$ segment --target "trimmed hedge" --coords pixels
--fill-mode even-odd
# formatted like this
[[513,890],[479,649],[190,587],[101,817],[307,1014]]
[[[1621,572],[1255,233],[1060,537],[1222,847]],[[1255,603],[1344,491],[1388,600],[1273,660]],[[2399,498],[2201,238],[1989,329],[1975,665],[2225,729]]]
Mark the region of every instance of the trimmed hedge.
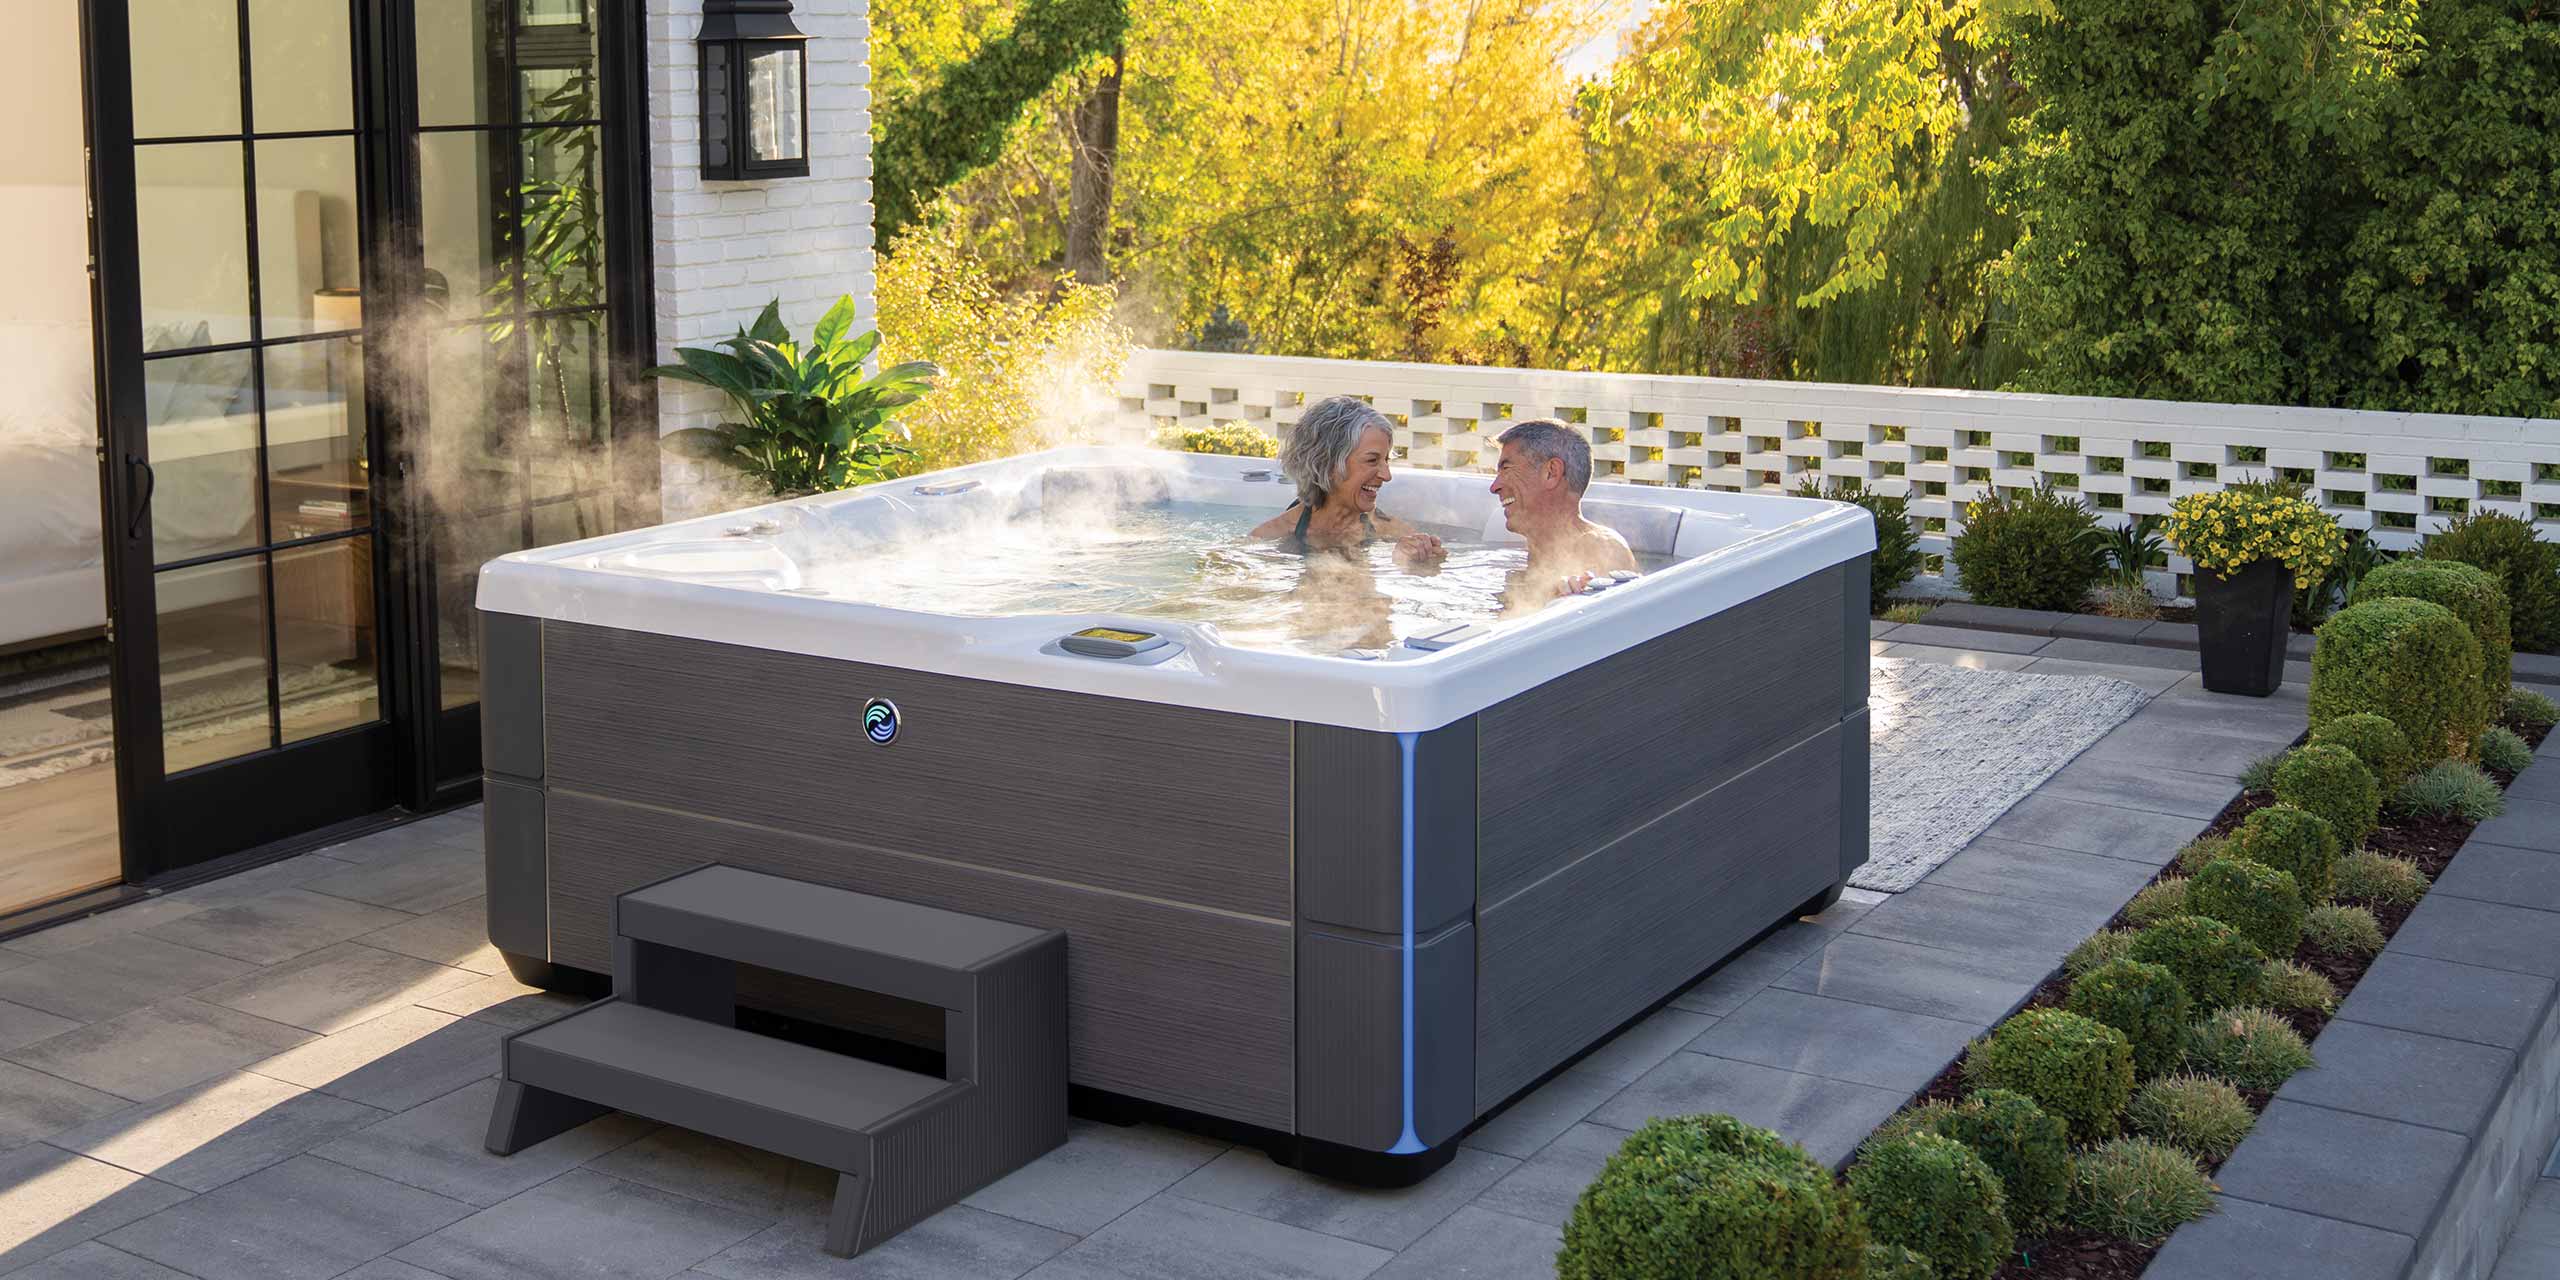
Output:
[[2481,667],[2480,644],[2456,614],[2438,603],[2404,597],[2369,600],[2340,611],[2320,627],[2309,693],[2309,721],[2315,738],[2333,720],[2361,713],[2379,714],[2392,721],[2408,739],[2419,764],[2466,755],[2481,725],[2478,689]]
[[2424,539],[2420,554],[2431,561],[2451,561],[2478,567],[2498,578],[2508,600],[2514,646],[2533,652],[2551,652],[2560,648],[2560,545],[2540,540],[2532,523],[2508,514],[2485,512],[2456,517],[2441,531]]
[[2479,643],[2481,662],[2477,678],[2477,723],[2484,726],[2498,715],[2510,686],[2513,649],[2507,593],[2496,576],[2479,568],[2448,559],[2403,558],[2378,566],[2361,578],[2349,605],[2387,598],[2408,598],[2434,602],[2455,612]]
[[2253,991],[2265,957],[2250,941],[2226,922],[2190,914],[2168,920],[2140,932],[2127,952],[2131,959],[2168,968],[2185,988],[2193,1006],[2210,1009],[2233,1003]]
[[1877,1243],[1869,1246],[1864,1280],[1936,1280],[1936,1273],[1926,1257],[1903,1246]]
[[2067,1010],[2046,1008],[2020,1012],[1970,1048],[1963,1063],[1966,1077],[1977,1088],[2007,1090],[2027,1097],[2048,1114],[2062,1121],[2075,1140],[2092,1141],[2115,1133],[2119,1115],[2131,1095],[2134,1079],[2131,1046],[2123,1032]]
[[2224,856],[2241,858],[2292,875],[2297,889],[2308,902],[2325,900],[2330,891],[2336,859],[2341,851],[2333,829],[2326,820],[2303,809],[2280,803],[2257,810],[2246,817],[2224,848]]
[[2075,612],[2108,569],[2105,540],[2092,511],[2083,503],[2042,485],[2021,495],[1998,491],[1966,505],[1963,528],[1950,543],[1949,553],[1963,590],[1977,603],[1991,606]]
[[2121,1031],[2129,1041],[2137,1078],[2150,1078],[2175,1067],[2183,1053],[2183,1041],[2192,1018],[2191,1002],[2180,980],[2165,966],[2124,959],[2101,966],[2072,983],[2064,1008]]
[[1762,1280],[1773,1274],[1817,1280],[1860,1280],[1870,1236],[1854,1199],[1821,1164],[1773,1133],[1722,1115],[1654,1119],[1628,1138],[1579,1197],[1566,1225],[1556,1264],[1557,1280]]
[[1932,1134],[1914,1133],[1883,1144],[1872,1144],[1849,1170],[1848,1183],[1876,1240],[1889,1245],[1901,1245],[1925,1256],[1941,1280],[1988,1280],[2010,1251],[2015,1236],[2006,1216],[2002,1183],[1983,1160],[1964,1144]]
[[2189,913],[2228,923],[2267,957],[2290,956],[2300,943],[2307,909],[2292,875],[2243,858],[2219,859],[2193,877],[2188,897]]
[[1870,614],[1881,614],[1889,607],[1892,594],[1908,584],[1925,568],[1925,557],[1918,545],[1918,536],[1909,513],[1907,497],[1875,491],[1855,480],[1822,480],[1808,473],[1795,491],[1795,496],[1825,499],[1855,505],[1868,513],[1874,524],[1877,544],[1870,566]]
[[2387,789],[2406,777],[2416,764],[2408,738],[2387,717],[2370,712],[2338,717],[2311,733],[2309,744],[2340,746],[2353,753],[2374,777],[2378,786]]
[[2279,802],[2293,806],[2328,822],[2341,849],[2356,849],[2376,825],[2383,796],[2375,775],[2352,751],[2340,745],[2314,743],[2290,752],[2275,770],[2273,791]]

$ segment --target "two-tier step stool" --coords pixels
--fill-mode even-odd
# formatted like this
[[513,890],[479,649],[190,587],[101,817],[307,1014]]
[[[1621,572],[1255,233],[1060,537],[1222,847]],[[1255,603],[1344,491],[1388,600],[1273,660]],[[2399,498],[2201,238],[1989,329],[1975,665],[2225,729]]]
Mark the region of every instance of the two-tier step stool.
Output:
[[[1066,935],[718,864],[622,894],[614,906],[614,995],[504,1040],[500,1089],[485,1145],[504,1156],[616,1109],[838,1170],[825,1247],[840,1257],[858,1253],[1062,1143],[1067,1130]],[[938,1079],[735,1027],[736,964],[745,963],[944,1009],[946,1076]]]

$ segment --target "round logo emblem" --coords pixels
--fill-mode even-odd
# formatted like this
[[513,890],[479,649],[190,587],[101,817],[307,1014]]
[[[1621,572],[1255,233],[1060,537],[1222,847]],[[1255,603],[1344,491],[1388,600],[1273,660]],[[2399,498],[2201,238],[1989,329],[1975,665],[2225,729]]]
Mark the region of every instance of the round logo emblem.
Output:
[[874,746],[885,746],[894,741],[900,729],[900,714],[895,704],[888,699],[874,698],[866,706],[864,716],[864,733]]

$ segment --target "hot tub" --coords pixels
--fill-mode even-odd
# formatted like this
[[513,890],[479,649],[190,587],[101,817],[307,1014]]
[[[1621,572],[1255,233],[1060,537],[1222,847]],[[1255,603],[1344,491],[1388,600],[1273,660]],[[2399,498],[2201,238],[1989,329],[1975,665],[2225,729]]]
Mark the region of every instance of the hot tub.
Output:
[[[1073,448],[511,555],[481,575],[489,932],[521,977],[610,969],[608,908],[616,894],[714,861],[1067,932],[1072,1083],[1264,1131],[1280,1157],[1392,1181],[1437,1168],[1467,1128],[1782,920],[1828,897],[1866,857],[1868,517],[1853,506],[1790,498],[1595,483],[1585,510],[1626,534],[1650,572],[1431,649],[1425,635],[1493,611],[1466,573],[1405,583],[1384,565],[1374,605],[1350,627],[1291,631],[1250,585],[1274,563],[1230,534],[1289,500],[1268,460]],[[1399,470],[1380,506],[1449,536],[1455,565],[1518,559],[1482,476]],[[977,576],[1013,549],[1064,545],[1053,582],[1014,582],[980,599]],[[893,1019],[776,981],[776,1007],[878,1027]],[[1087,656],[1061,642],[1091,628],[1162,638],[1134,657]],[[1127,529],[1156,532],[1099,553],[1076,537]]]

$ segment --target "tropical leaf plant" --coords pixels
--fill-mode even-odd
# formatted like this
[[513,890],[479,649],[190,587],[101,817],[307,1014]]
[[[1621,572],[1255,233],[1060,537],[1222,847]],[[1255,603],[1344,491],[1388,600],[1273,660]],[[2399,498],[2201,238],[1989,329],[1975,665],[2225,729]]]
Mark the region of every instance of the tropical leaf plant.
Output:
[[908,431],[890,416],[933,390],[941,369],[929,361],[902,362],[869,375],[864,366],[881,341],[876,331],[850,334],[856,303],[847,295],[818,320],[806,344],[795,341],[779,315],[779,299],[767,306],[752,324],[712,348],[677,348],[678,363],[652,368],[653,376],[710,387],[726,395],[739,418],[712,428],[689,428],[666,435],[663,446],[679,455],[722,461],[764,482],[776,496],[846,488],[883,478],[910,450]]

